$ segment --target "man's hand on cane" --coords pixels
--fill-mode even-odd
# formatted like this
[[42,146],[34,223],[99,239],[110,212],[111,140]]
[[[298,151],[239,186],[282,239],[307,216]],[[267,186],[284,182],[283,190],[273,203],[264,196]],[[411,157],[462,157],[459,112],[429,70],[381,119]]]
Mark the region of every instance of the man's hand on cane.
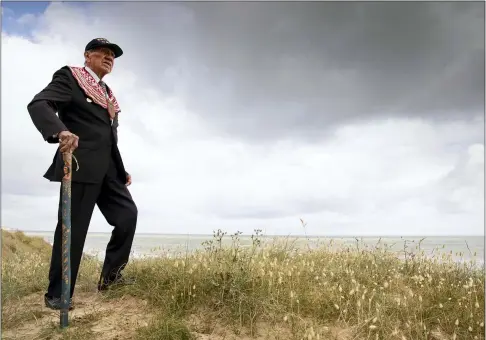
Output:
[[63,131],[58,134],[59,140],[59,147],[61,152],[63,153],[67,152],[71,153],[78,147],[79,137],[76,135],[68,131]]

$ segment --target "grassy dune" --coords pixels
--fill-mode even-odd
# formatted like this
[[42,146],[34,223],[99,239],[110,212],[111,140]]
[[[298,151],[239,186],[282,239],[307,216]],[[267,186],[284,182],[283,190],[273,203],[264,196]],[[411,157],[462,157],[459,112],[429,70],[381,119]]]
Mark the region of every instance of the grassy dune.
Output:
[[[258,231],[252,238],[253,244],[249,247],[240,247],[238,234],[232,235],[231,246],[223,246],[223,239],[230,237],[219,230],[203,250],[172,257],[145,258],[132,261],[124,273],[137,277],[138,283],[134,287],[117,289],[98,297],[95,284],[102,264],[91,258],[83,262],[76,292],[75,304],[91,301],[98,303],[96,311],[73,315],[71,327],[63,333],[57,329],[58,314],[53,315],[41,307],[41,296],[47,284],[48,248],[33,253],[22,250],[12,252],[2,260],[2,328],[11,334],[32,331],[34,323],[38,330],[34,338],[31,332],[29,339],[150,339],[171,340],[198,339],[395,339],[485,339],[484,330],[485,307],[484,294],[484,267],[479,268],[471,262],[459,264],[452,261],[449,254],[436,253],[435,258],[426,258],[418,249],[401,260],[382,243],[371,247],[359,242],[353,247],[343,248],[329,242],[316,249],[296,249],[291,239],[263,243]],[[17,234],[18,242],[32,244],[23,234]],[[22,300],[24,308],[16,308]],[[48,323],[39,322],[48,318]]]

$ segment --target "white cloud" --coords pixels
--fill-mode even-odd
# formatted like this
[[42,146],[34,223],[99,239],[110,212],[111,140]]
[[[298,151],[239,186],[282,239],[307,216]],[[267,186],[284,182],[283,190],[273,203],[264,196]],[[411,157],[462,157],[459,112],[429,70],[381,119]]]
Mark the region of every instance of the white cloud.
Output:
[[[44,142],[30,120],[26,107],[31,98],[49,82],[54,71],[66,64],[82,65],[84,45],[92,38],[102,36],[119,43],[126,53],[118,60],[113,74],[107,77],[108,84],[114,89],[121,106],[119,144],[127,169],[133,176],[134,182],[130,189],[139,208],[138,232],[187,233],[211,233],[216,227],[231,232],[240,230],[246,233],[260,227],[268,233],[302,234],[299,217],[308,221],[308,234],[389,235],[432,234],[484,234],[484,145],[476,142],[484,138],[484,121],[479,111],[477,121],[450,121],[438,123],[418,119],[394,118],[345,125],[313,144],[282,137],[278,143],[251,144],[224,134],[206,121],[199,112],[189,110],[176,91],[158,85],[154,80],[156,73],[172,76],[174,87],[185,84],[176,80],[185,71],[177,65],[166,65],[159,60],[174,47],[146,41],[148,51],[160,50],[160,55],[146,55],[140,41],[134,42],[132,26],[140,33],[154,24],[153,17],[133,16],[130,25],[120,17],[125,11],[117,10],[118,20],[111,14],[104,19],[60,3],[55,3],[35,22],[31,40],[11,35],[2,35],[2,224],[11,228],[52,230],[56,224],[58,184],[48,183],[42,176],[51,162],[55,147]],[[91,231],[110,231],[109,227],[97,210],[93,217]],[[191,16],[169,8],[186,20],[191,21]],[[149,73],[155,75],[149,81],[146,77]]]
[[17,22],[22,25],[31,25],[36,23],[37,18],[34,14],[28,13],[23,15],[17,19]]

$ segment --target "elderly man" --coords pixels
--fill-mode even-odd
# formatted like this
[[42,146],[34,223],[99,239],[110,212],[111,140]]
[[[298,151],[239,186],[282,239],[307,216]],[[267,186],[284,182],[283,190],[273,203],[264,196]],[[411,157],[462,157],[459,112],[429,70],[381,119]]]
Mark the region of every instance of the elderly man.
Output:
[[[55,72],[51,82],[28,103],[27,108],[34,125],[48,143],[59,143],[52,164],[43,177],[51,181],[61,182],[63,175],[63,163],[62,152],[69,150],[73,152],[72,192],[71,203],[71,297],[70,308],[72,308],[72,298],[88,229],[95,204],[97,205],[109,224],[113,227],[111,238],[107,246],[105,258],[97,290],[104,290],[114,284],[130,284],[134,281],[120,275],[129,258],[137,222],[137,208],[127,188],[131,183],[131,177],[125,170],[117,144],[118,140],[117,134],[118,120],[120,109],[112,90],[101,80],[112,71],[115,59],[124,53],[119,46],[99,37],[89,42],[85,49],[85,67],[65,66]],[[61,197],[60,193],[58,220],[55,232],[49,275],[49,284],[45,298],[46,306],[53,309],[60,309],[61,285],[61,230],[62,224]]]

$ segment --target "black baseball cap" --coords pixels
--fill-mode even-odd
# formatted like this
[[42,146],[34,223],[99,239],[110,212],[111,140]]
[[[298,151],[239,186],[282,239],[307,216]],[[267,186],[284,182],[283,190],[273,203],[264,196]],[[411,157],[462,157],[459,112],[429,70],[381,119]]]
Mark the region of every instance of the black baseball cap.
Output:
[[92,49],[102,47],[106,47],[112,50],[116,58],[120,57],[123,53],[123,50],[116,44],[109,42],[107,39],[103,38],[96,38],[92,40],[86,45],[85,51],[91,50]]

